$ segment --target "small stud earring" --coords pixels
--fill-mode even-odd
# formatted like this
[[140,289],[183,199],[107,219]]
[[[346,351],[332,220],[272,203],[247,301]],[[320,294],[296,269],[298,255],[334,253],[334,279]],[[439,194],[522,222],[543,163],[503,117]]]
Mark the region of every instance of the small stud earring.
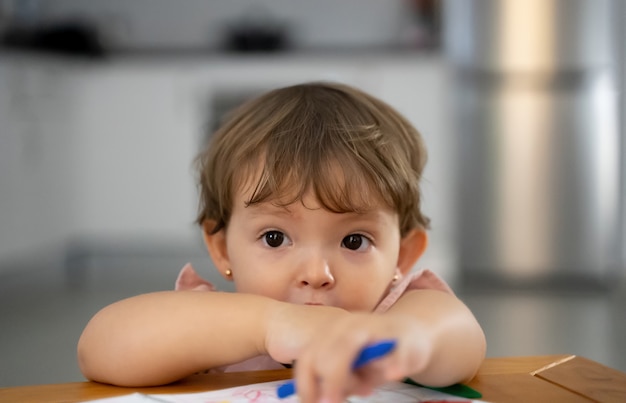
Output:
[[224,274],[228,277],[230,277],[232,275],[232,271],[230,269],[226,269]]
[[396,273],[393,277],[393,280],[391,281],[396,282],[400,279],[400,275]]

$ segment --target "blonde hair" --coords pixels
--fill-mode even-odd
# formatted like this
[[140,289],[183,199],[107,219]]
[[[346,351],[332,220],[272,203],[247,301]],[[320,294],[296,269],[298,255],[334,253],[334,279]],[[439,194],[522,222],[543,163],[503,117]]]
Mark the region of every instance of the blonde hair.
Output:
[[247,205],[268,201],[284,206],[301,199],[307,191],[312,191],[321,205],[329,211],[340,213],[366,211],[381,201],[398,213],[400,229],[402,236],[415,227],[429,228],[429,219],[422,214],[419,184],[427,156],[423,141],[418,131],[399,113],[389,105],[374,97],[350,86],[332,83],[308,83],[274,90],[241,105],[213,135],[206,149],[197,156],[196,164],[199,175],[200,201],[197,222],[202,225],[206,220],[214,220],[217,224],[213,229],[214,233],[228,225],[236,192],[244,185],[251,185],[253,190]]

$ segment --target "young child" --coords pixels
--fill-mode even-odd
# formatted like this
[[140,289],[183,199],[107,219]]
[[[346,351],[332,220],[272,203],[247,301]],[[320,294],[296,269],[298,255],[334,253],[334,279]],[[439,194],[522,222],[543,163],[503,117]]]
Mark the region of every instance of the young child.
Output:
[[[419,183],[427,155],[419,132],[393,108],[374,97],[343,84],[311,83],[271,91],[237,109],[214,135],[208,148],[197,158],[201,196],[198,220],[211,258],[222,276],[234,282],[236,293],[217,292],[188,265],[179,274],[176,291],[140,295],[113,304],[99,311],[85,328],[78,344],[79,364],[85,376],[92,380],[124,386],[141,386],[165,384],[203,370],[225,371],[278,368],[294,362],[294,376],[301,401],[340,402],[350,394],[365,394],[386,381],[409,377],[422,384],[441,387],[470,379],[481,365],[486,349],[484,334],[471,312],[431,270],[410,271],[427,246],[428,219],[421,213]],[[362,347],[385,338],[398,340],[392,353],[352,373],[351,364]]]

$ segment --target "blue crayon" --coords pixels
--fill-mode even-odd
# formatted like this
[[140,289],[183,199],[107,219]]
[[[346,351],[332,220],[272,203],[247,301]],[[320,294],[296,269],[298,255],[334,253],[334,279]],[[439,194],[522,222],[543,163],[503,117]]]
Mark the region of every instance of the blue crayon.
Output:
[[[370,362],[376,359],[381,358],[390,353],[395,348],[396,342],[395,340],[384,340],[367,346],[362,349],[352,365],[352,369],[355,370],[366,365]],[[296,393],[295,382],[291,380],[280,385],[277,389],[277,394],[280,399],[285,398]]]

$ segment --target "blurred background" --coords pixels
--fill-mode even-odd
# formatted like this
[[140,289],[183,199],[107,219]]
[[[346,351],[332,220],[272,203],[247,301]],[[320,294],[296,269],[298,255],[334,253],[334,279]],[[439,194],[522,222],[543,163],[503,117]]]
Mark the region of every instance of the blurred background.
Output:
[[165,1],[0,0],[0,387],[83,380],[76,364],[75,346],[82,329],[95,311],[116,300],[143,292],[171,289],[180,268],[188,261],[224,290],[233,288],[215,275],[194,221],[197,203],[192,162],[226,112],[247,98],[274,87],[315,80],[341,81],[363,89],[395,106],[422,132],[430,152],[423,185],[425,210],[432,220],[429,251],[417,266],[432,268],[447,280],[476,314],[487,334],[489,356],[577,354],[626,372],[626,148],[624,121],[626,5],[622,0],[361,0],[330,1],[257,0]]

